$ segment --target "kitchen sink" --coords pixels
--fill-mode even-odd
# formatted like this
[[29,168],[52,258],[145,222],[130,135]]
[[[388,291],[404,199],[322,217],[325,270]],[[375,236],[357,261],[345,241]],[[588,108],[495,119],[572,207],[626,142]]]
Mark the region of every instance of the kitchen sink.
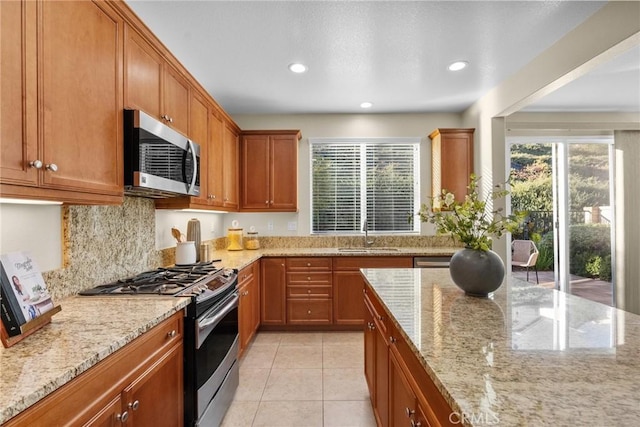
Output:
[[379,253],[394,252],[398,252],[399,250],[398,248],[388,247],[352,247],[348,248],[338,248],[338,252],[349,253]]

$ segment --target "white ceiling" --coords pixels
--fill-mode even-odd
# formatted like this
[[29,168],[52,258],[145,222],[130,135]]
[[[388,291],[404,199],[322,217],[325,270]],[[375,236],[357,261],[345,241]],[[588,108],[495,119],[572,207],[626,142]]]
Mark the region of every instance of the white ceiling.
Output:
[[[129,5],[229,114],[330,113],[360,113],[461,112],[492,88],[513,74],[604,5],[597,1],[373,1],[150,1],[128,0]],[[628,53],[529,107],[528,111],[595,111],[640,111],[640,48]],[[470,67],[453,74],[445,67],[455,60],[468,60]],[[286,66],[299,61],[310,67],[307,73],[295,76]],[[375,104],[370,110],[362,110],[358,105],[365,100]]]

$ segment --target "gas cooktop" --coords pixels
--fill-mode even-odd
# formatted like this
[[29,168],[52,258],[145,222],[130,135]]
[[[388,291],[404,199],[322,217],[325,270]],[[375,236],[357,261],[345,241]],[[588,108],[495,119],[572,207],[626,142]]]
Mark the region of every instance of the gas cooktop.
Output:
[[219,288],[224,287],[227,282],[227,278],[235,272],[231,270],[225,270],[216,266],[211,262],[202,262],[195,264],[162,268],[141,273],[132,277],[120,280],[81,291],[79,295],[87,296],[106,295],[163,295],[186,296],[198,296],[202,294],[214,292]]

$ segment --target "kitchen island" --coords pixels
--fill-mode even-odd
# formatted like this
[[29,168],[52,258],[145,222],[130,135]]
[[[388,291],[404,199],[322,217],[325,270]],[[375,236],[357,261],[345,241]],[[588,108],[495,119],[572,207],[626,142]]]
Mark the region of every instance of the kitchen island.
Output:
[[[602,426],[635,424],[640,418],[640,316],[554,290],[543,288],[511,277],[488,299],[468,297],[451,282],[448,269],[362,269],[368,292],[381,304],[389,319],[424,371],[450,407],[451,413],[445,416],[445,424],[482,425],[587,425]],[[389,418],[394,417],[390,407]]]

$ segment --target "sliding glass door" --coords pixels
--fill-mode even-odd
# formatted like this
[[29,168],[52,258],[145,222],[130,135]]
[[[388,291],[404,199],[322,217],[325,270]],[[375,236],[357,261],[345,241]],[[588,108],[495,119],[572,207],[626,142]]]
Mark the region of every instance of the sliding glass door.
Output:
[[537,267],[540,272],[541,286],[551,287],[609,305],[613,305],[613,250],[614,246],[613,195],[613,139],[609,137],[572,138],[528,137],[524,138],[510,138],[511,156],[512,209],[528,211],[525,227],[514,238],[533,240],[539,251]]

